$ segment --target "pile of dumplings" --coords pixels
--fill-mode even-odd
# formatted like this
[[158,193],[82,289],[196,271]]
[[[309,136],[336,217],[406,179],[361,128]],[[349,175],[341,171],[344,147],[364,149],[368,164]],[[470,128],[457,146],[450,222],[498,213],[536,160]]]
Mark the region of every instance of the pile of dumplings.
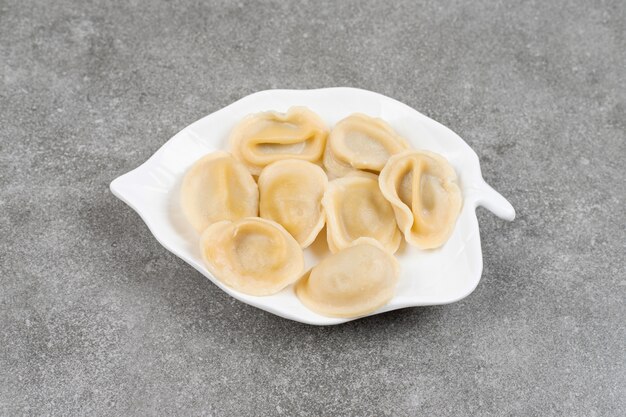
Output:
[[[300,301],[313,312],[332,317],[354,317],[367,314],[383,306],[393,297],[400,273],[399,265],[394,255],[404,239],[410,244],[424,250],[438,248],[446,242],[453,230],[462,205],[462,197],[454,169],[442,156],[428,151],[411,149],[409,143],[383,120],[362,114],[353,114],[340,121],[330,130],[318,115],[305,107],[292,107],[286,113],[264,112],[247,116],[230,132],[230,152],[219,151],[200,158],[186,173],[181,185],[181,208],[189,222],[200,235],[201,254],[209,271],[224,284],[245,294],[263,296],[274,294],[292,284]],[[306,272],[303,250],[314,242],[324,227],[331,255]]]

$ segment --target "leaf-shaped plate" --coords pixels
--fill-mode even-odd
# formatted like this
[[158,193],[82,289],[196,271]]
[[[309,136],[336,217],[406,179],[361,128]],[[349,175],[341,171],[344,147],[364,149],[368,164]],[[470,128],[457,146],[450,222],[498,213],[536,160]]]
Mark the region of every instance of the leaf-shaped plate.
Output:
[[[226,149],[229,131],[240,119],[251,113],[272,110],[284,112],[291,106],[306,106],[319,114],[329,127],[350,114],[358,112],[384,119],[416,148],[437,152],[447,158],[457,172],[464,199],[463,206],[454,231],[447,243],[441,249],[425,251],[403,244],[397,254],[402,270],[395,297],[386,305],[372,314],[408,307],[445,304],[457,301],[469,295],[478,284],[482,271],[482,257],[478,224],[474,209],[480,204],[503,219],[514,220],[515,212],[512,205],[483,180],[477,155],[460,137],[449,129],[406,105],[388,97],[369,91],[351,88],[326,88],[313,90],[267,90],[250,95],[189,125],[164,144],[157,152],[138,168],[115,179],[111,184],[111,191],[140,215],[158,241],[167,249],[188,263],[227,293],[241,301],[285,318],[315,325],[334,325],[351,320],[321,316],[307,309],[297,298],[291,285],[273,296],[257,297],[240,293],[224,285],[212,275],[203,264],[198,246],[198,235],[187,223],[179,207],[179,190],[180,182],[187,168],[202,156],[213,151]],[[315,243],[304,252],[308,269],[327,254],[325,235],[320,235]]]

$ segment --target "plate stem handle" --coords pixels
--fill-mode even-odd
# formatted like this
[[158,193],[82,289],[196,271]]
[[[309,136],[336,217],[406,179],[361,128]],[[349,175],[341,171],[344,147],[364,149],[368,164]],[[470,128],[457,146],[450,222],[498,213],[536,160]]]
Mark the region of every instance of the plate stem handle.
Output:
[[509,221],[514,220],[516,214],[514,209],[510,202],[505,199],[501,194],[496,191],[488,184],[484,182],[482,189],[478,197],[476,204],[484,207],[500,218]]

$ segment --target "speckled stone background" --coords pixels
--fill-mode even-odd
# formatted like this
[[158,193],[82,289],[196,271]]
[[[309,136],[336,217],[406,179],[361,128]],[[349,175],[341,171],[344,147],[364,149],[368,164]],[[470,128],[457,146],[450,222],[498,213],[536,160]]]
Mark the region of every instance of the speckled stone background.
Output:
[[[0,1],[0,415],[203,415],[226,416],[294,415],[592,416],[626,416],[626,173],[626,5],[620,0],[458,2],[366,1],[319,2],[123,1]],[[485,273],[476,291],[463,301],[447,306],[408,309],[329,328],[312,327],[281,319],[233,300],[155,241],[136,213],[109,193],[109,181],[139,165],[182,127],[250,93],[269,88],[313,88],[328,86],[352,86],[373,90],[401,100],[458,132],[479,154],[486,180],[511,200],[519,216],[509,224],[480,209]]]

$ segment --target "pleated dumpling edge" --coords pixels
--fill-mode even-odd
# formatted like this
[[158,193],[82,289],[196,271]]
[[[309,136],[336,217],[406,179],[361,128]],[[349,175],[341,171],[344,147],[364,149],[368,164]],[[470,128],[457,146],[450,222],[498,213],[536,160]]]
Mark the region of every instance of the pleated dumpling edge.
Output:
[[199,234],[214,222],[225,220],[236,220],[244,217],[257,216],[258,212],[259,194],[256,182],[245,166],[238,161],[230,154],[224,151],[217,151],[206,155],[195,162],[186,172],[182,180],[179,198],[182,211],[188,221]]
[[212,224],[203,233],[200,239],[200,248],[203,259],[208,269],[219,281],[236,290],[249,295],[260,296],[275,294],[301,277],[304,270],[304,257],[303,252],[296,240],[278,223],[257,217],[251,217],[234,221],[223,221]]
[[360,171],[379,173],[382,169],[390,156],[410,148],[408,141],[397,133],[388,123],[379,118],[360,113],[354,113],[340,121],[334,126],[329,135],[323,159],[324,165],[330,177],[342,177],[351,172]]
[[229,138],[230,149],[234,156],[244,164],[253,175],[258,175],[265,166],[282,159],[297,159],[312,162],[320,162],[325,148],[329,129],[319,115],[304,106],[293,106],[285,113],[270,111],[251,114],[245,117],[231,130]]
[[298,241],[302,248],[308,247],[315,239],[324,226],[326,217],[321,202],[323,196],[328,186],[328,180],[326,174],[321,167],[307,161],[292,159],[285,159],[273,163],[265,167],[258,178],[258,183],[260,196],[259,211],[261,217],[275,221],[282,225]]
[[463,203],[462,193],[458,183],[458,177],[452,165],[442,156],[433,152],[421,150],[410,150],[395,155],[390,158],[379,176],[379,184],[381,192],[393,207],[398,226],[403,233],[407,242],[422,249],[434,249],[444,245],[453,231]]
[[332,317],[352,318],[368,314],[387,304],[393,297],[399,280],[400,268],[397,259],[377,241],[371,238],[359,238],[346,248],[324,259],[305,274],[296,284],[296,294],[300,300],[306,307],[319,314]]
[[357,239],[363,237],[369,237],[375,239],[391,253],[396,253],[402,241],[402,232],[398,229],[392,205],[386,200],[379,187],[377,176],[371,173],[359,172],[352,172],[346,176],[331,181],[322,200],[322,204],[326,213],[327,239],[330,251],[334,253],[349,246]]

